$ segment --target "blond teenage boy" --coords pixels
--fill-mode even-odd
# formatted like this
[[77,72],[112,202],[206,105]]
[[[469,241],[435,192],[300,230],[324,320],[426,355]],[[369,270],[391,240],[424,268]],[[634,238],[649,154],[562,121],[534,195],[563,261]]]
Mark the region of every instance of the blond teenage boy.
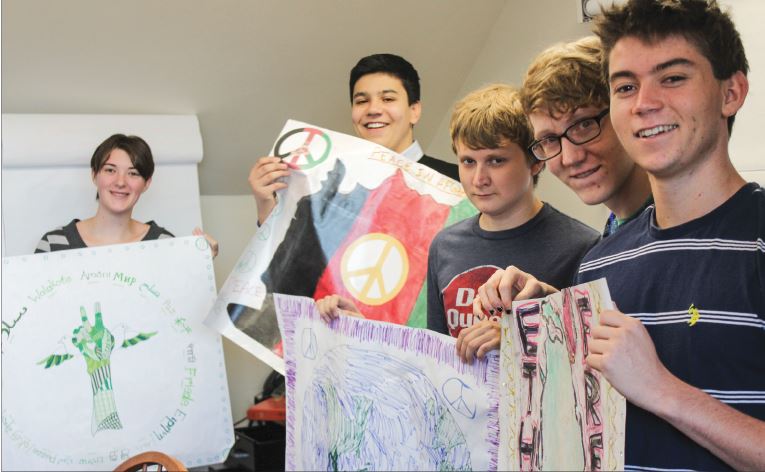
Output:
[[491,307],[487,319],[475,318],[472,313],[472,302],[477,289],[499,268],[514,265],[544,278],[557,287],[569,286],[582,255],[599,239],[596,231],[561,213],[535,196],[534,189],[543,165],[527,150],[531,139],[531,130],[522,109],[518,91],[509,86],[496,84],[484,87],[469,94],[455,105],[450,124],[452,146],[458,160],[460,181],[468,197],[480,213],[444,229],[435,237],[430,247],[428,261],[428,329],[458,337],[458,351],[466,361],[499,346],[499,319],[503,312],[503,306]]

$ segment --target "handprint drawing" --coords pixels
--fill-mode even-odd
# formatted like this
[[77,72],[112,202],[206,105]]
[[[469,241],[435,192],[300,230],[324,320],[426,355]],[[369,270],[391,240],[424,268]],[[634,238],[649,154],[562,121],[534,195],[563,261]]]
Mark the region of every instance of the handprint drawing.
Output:
[[[102,430],[111,429],[117,430],[122,429],[122,425],[114,398],[111,370],[111,357],[115,344],[115,336],[104,326],[100,303],[95,301],[94,308],[95,325],[91,324],[86,311],[84,307],[80,306],[81,324],[73,330],[72,343],[79,351],[85,360],[87,372],[90,378],[93,405],[91,431],[93,435]],[[53,354],[40,361],[38,365],[45,364],[45,369],[59,365],[75,356],[67,354]],[[157,332],[139,334],[122,342],[120,348],[126,348],[153,337]]]

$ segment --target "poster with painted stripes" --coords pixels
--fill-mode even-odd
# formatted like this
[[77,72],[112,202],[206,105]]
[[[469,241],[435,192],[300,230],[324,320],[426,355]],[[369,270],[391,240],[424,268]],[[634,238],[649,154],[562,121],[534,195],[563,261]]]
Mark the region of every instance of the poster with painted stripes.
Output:
[[215,299],[216,289],[210,251],[204,237],[184,237],[4,258],[2,262],[2,470],[111,471],[134,454],[157,449],[180,459],[188,468],[223,462],[234,440],[232,420],[221,337],[202,323]]
[[287,180],[288,187],[277,194],[277,206],[253,237],[226,281],[206,322],[278,371],[284,373],[280,335],[273,305],[273,293],[319,298],[329,294],[339,294],[352,299],[367,318],[423,328],[426,322],[426,276],[428,247],[435,234],[446,226],[476,213],[458,182],[375,143],[289,119],[270,152],[295,166]]

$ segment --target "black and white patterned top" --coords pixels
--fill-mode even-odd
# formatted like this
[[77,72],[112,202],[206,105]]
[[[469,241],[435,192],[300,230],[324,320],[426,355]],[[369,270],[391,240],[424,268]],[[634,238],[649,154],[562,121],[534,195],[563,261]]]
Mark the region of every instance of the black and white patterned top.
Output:
[[[64,226],[45,233],[35,249],[35,253],[42,253],[73,249],[79,249],[88,247],[83,240],[76,227],[76,223],[81,220],[73,219],[70,223]],[[170,238],[174,237],[174,235],[162,227],[158,226],[154,221],[147,222],[149,229],[142,241]]]

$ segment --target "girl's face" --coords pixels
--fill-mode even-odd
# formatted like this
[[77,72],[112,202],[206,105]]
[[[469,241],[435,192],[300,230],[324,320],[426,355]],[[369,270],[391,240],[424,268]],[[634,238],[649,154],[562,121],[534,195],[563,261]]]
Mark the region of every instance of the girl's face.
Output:
[[105,209],[115,214],[130,213],[142,194],[150,187],[151,179],[145,180],[134,167],[128,154],[121,149],[113,149],[102,167],[92,178],[97,188],[100,207]]

